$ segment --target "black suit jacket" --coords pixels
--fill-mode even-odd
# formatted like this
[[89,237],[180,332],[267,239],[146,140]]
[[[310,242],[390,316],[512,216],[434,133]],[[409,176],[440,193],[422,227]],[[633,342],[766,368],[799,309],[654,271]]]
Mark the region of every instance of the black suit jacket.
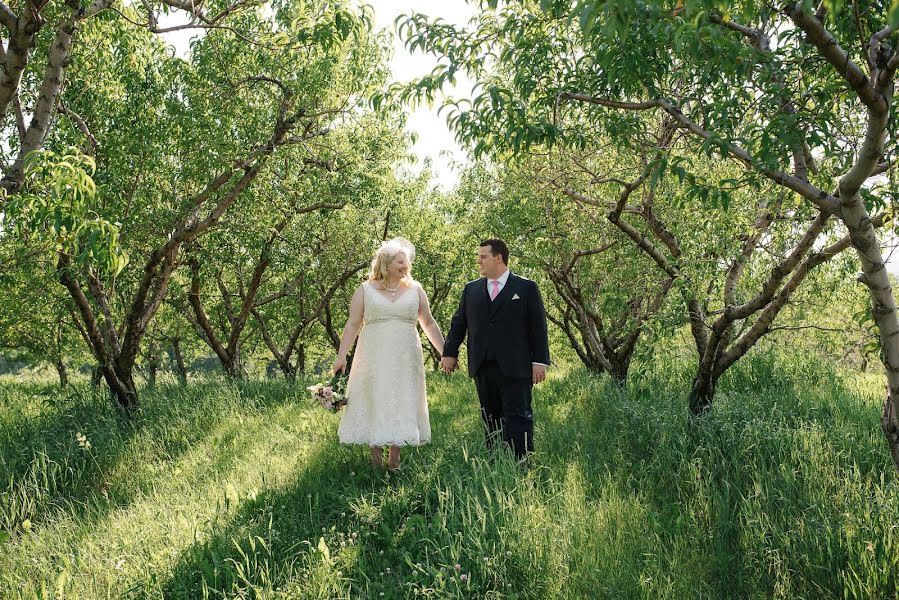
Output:
[[460,345],[468,334],[468,374],[473,377],[488,357],[495,360],[503,376],[530,379],[532,375],[532,362],[550,364],[546,314],[539,290],[535,282],[511,273],[509,278],[497,297],[491,302],[487,290],[487,278],[482,278],[468,283],[464,288],[458,309],[454,315],[446,338],[443,356],[457,358]]

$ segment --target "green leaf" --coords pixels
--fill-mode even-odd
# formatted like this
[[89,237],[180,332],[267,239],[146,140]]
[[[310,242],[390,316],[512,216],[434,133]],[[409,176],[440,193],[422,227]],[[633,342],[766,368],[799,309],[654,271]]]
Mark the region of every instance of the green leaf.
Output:
[[589,35],[592,31],[595,24],[595,20],[598,7],[597,3],[593,2],[587,2],[582,9],[580,16],[580,26],[582,31],[585,35]]
[[891,0],[890,5],[888,12],[887,21],[888,25],[895,27],[899,27],[899,0]]

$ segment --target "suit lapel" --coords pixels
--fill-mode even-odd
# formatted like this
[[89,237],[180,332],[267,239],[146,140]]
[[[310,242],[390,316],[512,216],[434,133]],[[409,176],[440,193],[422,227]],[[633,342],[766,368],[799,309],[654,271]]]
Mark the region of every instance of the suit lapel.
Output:
[[516,276],[510,273],[505,285],[504,285],[495,299],[490,302],[490,315],[495,314],[507,301],[514,293],[517,286]]

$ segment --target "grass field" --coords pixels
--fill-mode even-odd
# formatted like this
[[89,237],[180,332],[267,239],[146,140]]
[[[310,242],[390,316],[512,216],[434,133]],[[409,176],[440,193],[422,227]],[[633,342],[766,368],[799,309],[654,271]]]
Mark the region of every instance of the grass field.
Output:
[[106,400],[82,384],[61,393],[54,386],[5,382],[0,391],[0,598],[235,598],[899,598],[899,488],[879,427],[881,375],[838,376],[827,368],[759,353],[739,365],[721,382],[713,413],[700,421],[689,420],[685,410],[689,371],[685,365],[659,365],[641,374],[625,392],[577,368],[556,368],[535,395],[537,453],[527,474],[507,458],[491,459],[484,451],[472,382],[461,376],[428,375],[434,443],[404,451],[402,472],[391,476],[371,472],[366,450],[336,444],[337,417],[312,406],[302,384],[266,382],[165,385],[142,391],[143,411],[130,422],[119,417]]

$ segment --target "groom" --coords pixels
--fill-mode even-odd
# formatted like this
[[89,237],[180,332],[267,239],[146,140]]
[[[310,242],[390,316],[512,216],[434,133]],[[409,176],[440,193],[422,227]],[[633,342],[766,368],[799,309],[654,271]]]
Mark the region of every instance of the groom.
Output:
[[456,370],[459,347],[468,332],[468,372],[475,381],[487,434],[487,447],[493,447],[494,440],[500,435],[512,448],[517,459],[522,459],[533,450],[533,417],[531,407],[532,386],[545,380],[546,367],[550,364],[546,315],[538,287],[533,281],[512,274],[508,269],[509,249],[502,239],[488,239],[480,243],[477,261],[481,278],[466,285],[446,338],[441,364],[444,371],[450,373]]

